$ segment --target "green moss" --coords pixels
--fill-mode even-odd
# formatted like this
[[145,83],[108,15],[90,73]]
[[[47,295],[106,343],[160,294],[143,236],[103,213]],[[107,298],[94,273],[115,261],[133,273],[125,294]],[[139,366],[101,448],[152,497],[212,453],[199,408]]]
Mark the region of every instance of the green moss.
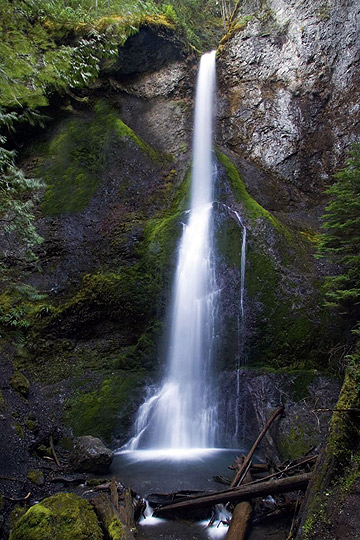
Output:
[[10,380],[10,384],[14,390],[20,394],[25,397],[27,397],[29,393],[30,384],[28,380],[23,374],[19,372],[15,372],[11,377]]
[[[322,315],[320,287],[309,275],[309,269],[313,264],[312,255],[313,247],[306,237],[290,229],[254,200],[250,195],[234,163],[218,150],[217,157],[221,165],[220,172],[223,182],[218,194],[218,199],[226,205],[237,205],[248,231],[246,250],[246,258],[245,291],[247,299],[256,304],[258,317],[255,322],[255,331],[247,342],[248,360],[252,365],[270,365],[274,367],[290,367],[298,369],[306,369],[312,367],[314,362],[318,365],[320,360],[327,361],[318,354],[321,339],[325,339],[326,325]],[[240,268],[242,229],[235,220],[224,213],[221,223],[217,230],[217,247],[226,265],[236,269]],[[303,281],[306,287],[314,291],[312,295],[305,293],[299,285]],[[236,326],[236,321],[228,320],[227,327]],[[233,293],[236,294],[236,284],[234,283]]]
[[2,512],[5,506],[5,500],[4,496],[0,493],[0,512]]
[[44,484],[44,476],[42,471],[38,469],[33,469],[35,470],[30,470],[27,474],[27,479],[32,483],[36,485],[40,486]]
[[6,412],[5,411],[6,407],[6,401],[4,396],[2,390],[0,390],[0,413]]
[[16,432],[19,438],[22,439],[24,438],[24,432],[22,427],[20,423],[16,422],[14,425]]
[[46,445],[42,444],[36,448],[36,453],[41,456],[45,456],[48,457],[53,458],[53,454],[51,448],[52,447],[47,447]]
[[277,442],[278,448],[281,455],[285,459],[295,460],[305,455],[312,448],[316,445],[317,439],[312,427],[296,419],[289,431],[285,434],[279,436]]
[[24,421],[24,423],[25,427],[31,431],[33,431],[37,429],[38,427],[36,421],[32,418],[26,418]]
[[76,436],[88,435],[99,437],[110,443],[116,427],[122,431],[128,429],[135,402],[142,380],[141,374],[137,373],[118,376],[104,380],[101,385],[97,390],[91,392],[87,391],[83,392],[79,391],[75,392],[67,401],[65,406],[64,417],[66,424],[72,427],[73,431]]
[[47,187],[43,200],[42,209],[45,214],[52,215],[77,212],[85,208],[93,195],[100,185],[109,160],[109,154],[114,146],[123,144],[127,140],[131,140],[140,148],[142,152],[155,162],[159,162],[162,158],[152,147],[141,140],[120,118],[118,112],[105,102],[99,101],[95,105],[92,113],[74,120],[69,120],[64,123],[48,145],[44,148],[45,156],[44,162],[38,172],[46,181]]
[[9,521],[9,525],[11,529],[12,529],[20,518],[25,514],[27,510],[25,507],[21,506],[18,504],[16,504],[10,515]]
[[318,372],[314,370],[305,371],[297,372],[293,381],[291,389],[291,396],[294,401],[297,402],[309,396],[309,386],[314,380]]
[[103,535],[95,514],[89,502],[71,493],[61,493],[45,499],[36,505],[31,507],[19,520],[15,525],[10,535],[10,540],[103,540]]
[[226,156],[217,149],[216,154],[218,159],[225,169],[228,180],[229,179],[232,191],[236,202],[240,203],[244,208],[246,217],[253,219],[262,218],[266,218],[267,221],[271,223],[274,228],[278,230],[280,229],[285,236],[289,236],[290,234],[286,227],[282,224],[269,212],[260,205],[250,196],[244,183],[234,163]]
[[119,519],[113,519],[109,525],[108,528],[108,532],[111,540],[125,540],[126,538],[126,533],[123,525]]

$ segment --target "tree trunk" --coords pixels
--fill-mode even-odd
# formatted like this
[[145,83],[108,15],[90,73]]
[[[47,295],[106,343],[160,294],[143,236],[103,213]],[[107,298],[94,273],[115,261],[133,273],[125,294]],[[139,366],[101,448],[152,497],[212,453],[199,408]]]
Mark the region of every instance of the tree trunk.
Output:
[[163,517],[180,512],[208,506],[212,506],[219,503],[225,503],[230,501],[239,502],[244,500],[248,500],[252,498],[305,489],[312,475],[311,473],[307,473],[268,482],[264,482],[247,485],[199,497],[160,507],[153,514],[159,517]]

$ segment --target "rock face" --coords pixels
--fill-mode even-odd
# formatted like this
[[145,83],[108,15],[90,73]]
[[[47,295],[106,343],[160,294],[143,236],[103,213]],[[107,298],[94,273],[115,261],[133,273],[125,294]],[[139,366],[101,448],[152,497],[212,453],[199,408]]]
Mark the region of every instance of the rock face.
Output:
[[314,202],[329,181],[332,174],[344,162],[344,153],[359,133],[359,64],[360,37],[359,33],[360,9],[359,3],[351,0],[306,1],[286,0],[267,0],[263,2],[248,0],[241,3],[237,23],[238,27],[223,46],[220,55],[220,85],[222,102],[219,114],[221,127],[219,141],[237,157],[251,160],[270,173],[283,180],[287,187],[289,205],[299,204],[297,190],[306,195]]
[[297,372],[292,375],[275,373],[263,373],[245,369],[240,369],[237,373],[231,372],[223,373],[220,380],[221,394],[219,398],[220,416],[222,420],[222,436],[228,446],[238,445],[240,440],[244,448],[249,448],[275,409],[281,404],[285,404],[285,414],[283,418],[277,420],[265,437],[259,448],[259,452],[265,457],[272,456],[274,460],[279,455],[281,460],[288,459],[297,459],[313,449],[318,450],[326,434],[328,423],[331,413],[313,413],[314,409],[330,409],[335,406],[341,385],[339,381],[322,376],[314,372]]
[[113,453],[110,449],[106,448],[100,439],[90,436],[82,436],[76,441],[73,453],[71,459],[74,470],[81,472],[102,473],[107,473],[112,463]]

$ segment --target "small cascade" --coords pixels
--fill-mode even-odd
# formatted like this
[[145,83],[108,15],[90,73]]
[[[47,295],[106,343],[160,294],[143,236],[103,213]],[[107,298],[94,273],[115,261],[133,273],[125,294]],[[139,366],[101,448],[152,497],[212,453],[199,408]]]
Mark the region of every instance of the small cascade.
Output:
[[239,425],[245,425],[246,409],[246,403],[243,404],[242,414],[240,419],[240,400],[241,396],[240,379],[240,371],[246,362],[244,355],[244,349],[243,344],[245,329],[245,314],[244,307],[245,285],[246,255],[246,248],[247,230],[240,215],[237,211],[233,211],[237,220],[242,228],[241,260],[240,265],[240,313],[238,317],[238,352],[236,368],[236,389],[235,412],[235,430],[233,436],[233,441],[236,443],[239,437]]
[[213,198],[214,170],[212,144],[213,107],[215,88],[215,50],[201,57],[196,90],[191,200],[188,222],[184,226],[178,257],[169,322],[170,326],[166,367],[167,372],[161,385],[140,408],[136,424],[136,434],[125,448],[130,450],[143,449],[177,449],[208,448],[215,445],[217,425],[217,406],[215,393],[212,387],[210,369],[214,350],[217,295],[214,268],[214,252],[212,243],[213,229]]

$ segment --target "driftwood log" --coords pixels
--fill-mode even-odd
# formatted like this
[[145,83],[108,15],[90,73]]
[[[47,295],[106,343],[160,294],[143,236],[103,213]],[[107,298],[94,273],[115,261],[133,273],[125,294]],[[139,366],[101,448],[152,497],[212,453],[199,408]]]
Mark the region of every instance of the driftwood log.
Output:
[[172,504],[164,505],[155,509],[154,515],[158,517],[166,517],[176,513],[203,507],[210,506],[221,503],[232,502],[239,502],[253,498],[259,497],[292,491],[305,490],[312,475],[311,472],[290,477],[265,482],[255,483],[238,487],[183,501]]

